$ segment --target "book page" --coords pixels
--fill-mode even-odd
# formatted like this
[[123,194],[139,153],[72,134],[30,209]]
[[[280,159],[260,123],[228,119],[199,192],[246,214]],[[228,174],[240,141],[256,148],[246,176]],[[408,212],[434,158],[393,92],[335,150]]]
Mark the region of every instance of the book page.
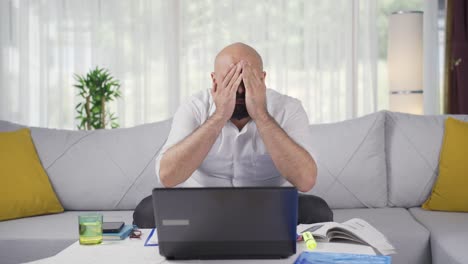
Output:
[[355,235],[358,238],[374,248],[384,255],[394,254],[395,250],[394,248],[383,234],[371,225],[365,221],[361,219],[357,218],[353,218],[343,223],[341,227]]
[[321,222],[323,223],[309,224],[301,224],[297,226],[297,233],[300,234],[307,231],[311,232],[314,237],[317,241],[323,241],[328,242],[329,240],[327,236],[327,234],[328,230],[339,225],[338,223],[334,222]]
[[368,243],[367,243],[356,236],[347,231],[339,231],[338,228],[334,228],[332,232],[331,229],[328,233],[329,240],[330,242],[335,241],[338,239],[346,239],[361,244],[368,245]]

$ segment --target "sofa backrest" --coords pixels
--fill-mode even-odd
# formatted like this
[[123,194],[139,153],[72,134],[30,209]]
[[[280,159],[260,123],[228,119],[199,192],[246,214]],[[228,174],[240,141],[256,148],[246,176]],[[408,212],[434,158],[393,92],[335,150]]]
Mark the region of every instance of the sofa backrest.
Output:
[[[382,111],[358,118],[330,124],[315,124],[310,126],[312,151],[318,165],[318,176],[316,186],[308,193],[317,195],[325,199],[332,208],[386,207],[384,206],[409,207],[420,206],[428,197],[438,173],[439,156],[444,130],[444,122],[447,116],[422,116]],[[68,210],[131,210],[158,185],[155,175],[155,157],[165,141],[170,130],[171,120],[122,129],[85,131],[76,131],[40,128],[31,128],[32,137],[41,161],[64,208]],[[0,132],[16,130],[24,126],[0,120]],[[452,116],[461,120],[468,121],[468,115]]]
[[318,175],[316,185],[309,193],[322,197],[333,208],[387,207],[387,182],[384,139],[385,117],[385,112],[377,112],[359,118],[328,124],[310,125],[312,153],[318,166]]
[[[170,130],[171,120],[123,129],[84,131],[76,131],[40,128],[31,128],[32,137],[41,161],[62,204],[66,210],[117,210],[134,209],[140,200],[151,194],[151,189],[158,186],[154,171],[156,155],[164,143]],[[326,200],[332,208],[383,207],[387,206],[387,190],[384,139],[384,127],[385,115],[383,111],[362,117],[332,124],[310,125],[313,153],[318,165],[319,178],[316,185],[310,193],[320,196]],[[9,131],[18,129],[22,126],[0,120],[0,131]]]
[[[164,143],[170,130],[171,120],[153,123],[127,128],[108,130],[76,131],[40,128],[31,128],[31,135],[42,164],[48,175],[55,191],[64,208],[68,210],[132,210],[145,197],[151,194],[152,189],[158,185],[154,171],[156,155]],[[12,123],[0,121],[0,131],[10,131],[23,127]]]
[[[385,134],[388,175],[389,197],[389,206],[402,207],[406,208],[420,206],[428,198],[438,174],[439,155],[443,139],[445,124],[445,119],[449,116],[439,115],[435,116],[421,115],[415,115],[391,112],[386,112],[386,123]],[[460,120],[468,121],[468,115],[451,116]]]

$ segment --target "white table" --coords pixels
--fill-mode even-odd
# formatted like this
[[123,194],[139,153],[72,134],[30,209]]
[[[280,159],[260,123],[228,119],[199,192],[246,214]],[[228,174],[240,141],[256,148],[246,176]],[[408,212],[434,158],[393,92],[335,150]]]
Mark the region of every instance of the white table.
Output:
[[[287,259],[267,260],[199,260],[181,261],[167,260],[163,257],[159,255],[159,248],[156,246],[144,246],[145,241],[151,230],[152,229],[142,229],[143,233],[141,239],[129,239],[114,241],[103,241],[101,245],[86,246],[80,245],[78,241],[68,247],[55,256],[28,263],[41,264],[53,264],[57,263],[78,264],[110,263],[114,264],[135,263],[141,264],[170,263],[221,263],[225,264],[230,263],[293,263],[302,252],[306,250],[304,242],[297,243],[297,253]],[[339,243],[318,243],[317,248],[313,251],[320,252],[331,252],[350,253],[375,255],[374,251],[371,247],[362,245]]]

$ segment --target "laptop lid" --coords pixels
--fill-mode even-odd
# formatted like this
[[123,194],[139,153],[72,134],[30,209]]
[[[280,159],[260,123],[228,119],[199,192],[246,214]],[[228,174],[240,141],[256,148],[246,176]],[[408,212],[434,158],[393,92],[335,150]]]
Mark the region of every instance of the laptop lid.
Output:
[[160,254],[169,259],[215,259],[284,258],[296,253],[296,234],[298,197],[297,190],[292,187],[252,187],[226,188],[154,188],[153,193],[153,204],[159,244]]

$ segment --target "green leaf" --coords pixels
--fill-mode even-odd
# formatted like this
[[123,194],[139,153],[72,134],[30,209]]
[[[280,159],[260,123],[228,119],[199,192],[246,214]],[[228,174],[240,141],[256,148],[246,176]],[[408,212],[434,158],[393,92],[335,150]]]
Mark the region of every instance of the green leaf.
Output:
[[[78,103],[75,107],[77,115],[75,118],[80,122],[77,129],[88,129],[87,125],[88,121],[90,125],[90,129],[97,129],[104,128],[106,124],[110,124],[113,128],[118,126],[117,118],[114,114],[109,112],[109,110],[104,113],[102,111],[102,104],[101,99],[103,99],[107,109],[109,109],[106,103],[113,101],[117,98],[121,97],[120,82],[113,77],[108,69],[97,66],[89,70],[85,75],[73,74],[76,83],[72,86],[80,92],[76,95],[82,98],[82,101]],[[90,113],[86,112],[86,101],[89,100]],[[101,118],[104,114],[105,118],[103,123]]]

